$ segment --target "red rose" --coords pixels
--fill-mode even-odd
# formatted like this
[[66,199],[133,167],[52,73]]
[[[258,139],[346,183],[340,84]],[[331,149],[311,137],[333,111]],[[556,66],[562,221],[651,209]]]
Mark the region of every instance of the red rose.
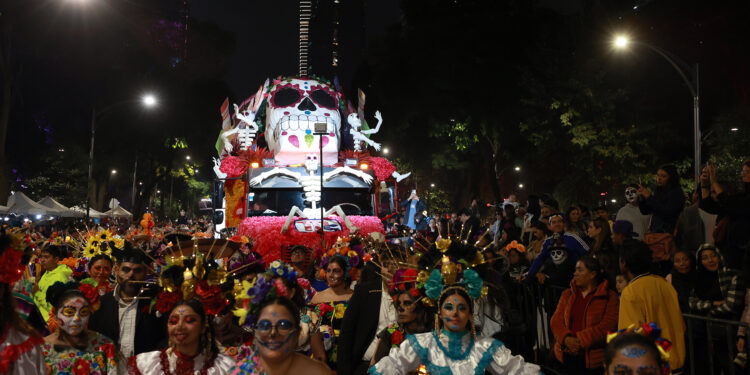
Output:
[[163,314],[168,313],[174,305],[176,303],[182,298],[179,292],[168,292],[164,291],[159,293],[155,305],[156,310]]
[[408,282],[412,282],[416,281],[417,275],[417,271],[413,269],[407,269],[403,274],[403,281]]
[[0,282],[6,283],[12,285],[18,281],[23,274],[25,265],[21,264],[21,260],[23,253],[12,248],[9,247],[5,249],[0,257]]
[[391,345],[393,346],[397,346],[402,342],[404,338],[403,335],[400,330],[395,330],[391,335]]
[[226,307],[227,303],[226,299],[225,299],[220,296],[215,297],[207,300],[201,299],[204,309],[207,314],[215,315],[222,311]]
[[420,294],[418,289],[414,288],[413,287],[410,291],[411,295],[415,298],[419,298]]
[[221,294],[221,288],[217,285],[209,286],[206,281],[200,281],[196,287],[196,294],[201,300],[208,299],[212,299]]
[[96,289],[93,285],[84,283],[78,289],[84,294],[85,298],[89,301],[91,305],[97,305],[99,301],[100,296],[97,287]]
[[87,375],[89,374],[90,364],[86,361],[80,358],[74,363],[73,369],[72,371],[73,375]]

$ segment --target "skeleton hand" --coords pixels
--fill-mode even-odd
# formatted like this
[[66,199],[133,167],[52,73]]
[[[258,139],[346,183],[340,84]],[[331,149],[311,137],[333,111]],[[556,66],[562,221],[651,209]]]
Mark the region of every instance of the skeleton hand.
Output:
[[378,111],[377,110],[374,116],[378,121],[378,126],[379,126],[381,122],[382,124],[382,116],[380,112]]
[[214,165],[213,169],[218,178],[226,178],[226,173],[221,172],[220,168],[221,164],[221,161],[217,158],[213,158]]
[[261,183],[265,178],[266,177],[262,174],[254,178],[249,181],[250,186],[255,186]]
[[371,144],[373,148],[377,151],[379,151],[381,148],[381,144],[375,142],[371,142],[373,143]]

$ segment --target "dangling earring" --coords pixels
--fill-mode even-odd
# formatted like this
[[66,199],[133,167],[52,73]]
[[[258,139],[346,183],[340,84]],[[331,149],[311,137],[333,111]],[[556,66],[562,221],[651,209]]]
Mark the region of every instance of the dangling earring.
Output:
[[476,339],[476,330],[474,320],[472,315],[469,320],[471,333],[473,339]]
[[438,313],[436,313],[435,316],[435,331],[438,335],[439,337],[440,333],[440,328],[439,321],[440,323],[440,318]]

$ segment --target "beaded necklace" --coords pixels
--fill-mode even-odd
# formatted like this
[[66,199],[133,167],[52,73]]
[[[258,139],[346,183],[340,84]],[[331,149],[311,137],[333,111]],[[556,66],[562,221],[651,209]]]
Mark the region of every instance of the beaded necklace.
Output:
[[[174,349],[174,354],[178,357],[176,366],[177,374],[180,375],[187,373],[193,373],[194,363],[192,358],[182,358],[186,357]],[[159,356],[162,369],[165,375],[172,375],[167,353],[166,354],[167,349],[162,349]],[[216,354],[212,353],[206,360],[199,373],[201,375],[207,375],[208,369],[212,367],[216,358]]]

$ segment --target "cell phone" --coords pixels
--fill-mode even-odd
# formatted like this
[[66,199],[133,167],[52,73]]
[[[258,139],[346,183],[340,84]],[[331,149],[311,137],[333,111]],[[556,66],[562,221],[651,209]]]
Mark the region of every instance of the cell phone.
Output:
[[416,194],[416,189],[412,189],[411,192],[412,195]]

